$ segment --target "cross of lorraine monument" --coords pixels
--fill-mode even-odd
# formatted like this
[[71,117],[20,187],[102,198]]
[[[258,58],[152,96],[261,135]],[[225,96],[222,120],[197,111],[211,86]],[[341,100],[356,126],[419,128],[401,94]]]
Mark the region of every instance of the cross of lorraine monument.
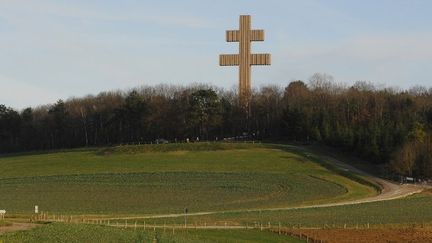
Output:
[[251,65],[271,65],[271,54],[251,54],[251,41],[264,41],[264,30],[251,30],[251,15],[241,15],[239,22],[240,26],[239,30],[226,30],[226,42],[239,42],[239,54],[224,54],[220,55],[219,60],[220,66],[239,66],[239,93],[240,105],[244,108],[248,108],[251,96]]

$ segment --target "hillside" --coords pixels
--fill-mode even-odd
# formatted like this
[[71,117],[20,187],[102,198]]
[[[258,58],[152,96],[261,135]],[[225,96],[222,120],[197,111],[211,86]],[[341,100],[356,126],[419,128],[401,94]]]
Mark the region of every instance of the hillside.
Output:
[[376,194],[375,189],[352,180],[337,173],[316,158],[277,145],[209,143],[198,143],[194,144],[173,144],[130,146],[96,149],[72,150],[33,154],[20,154],[0,158],[0,166],[5,169],[0,171],[0,193],[2,197],[0,208],[6,208],[10,213],[29,214],[33,211],[34,205],[38,205],[41,211],[59,214],[129,214],[180,213],[186,208],[191,212],[211,210],[228,210],[279,207],[313,204],[360,198]]

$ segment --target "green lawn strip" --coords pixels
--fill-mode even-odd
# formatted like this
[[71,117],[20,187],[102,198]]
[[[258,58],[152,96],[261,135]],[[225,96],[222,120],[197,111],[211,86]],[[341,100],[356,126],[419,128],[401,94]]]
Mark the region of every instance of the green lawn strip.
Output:
[[[296,154],[291,151],[283,151],[274,147],[274,145],[256,144],[237,144],[243,148],[239,150],[237,146],[232,149],[220,150],[206,150],[202,151],[184,150],[161,152],[152,151],[139,153],[119,152],[101,155],[95,150],[71,150],[71,152],[61,152],[31,155],[0,157],[0,164],[5,169],[0,172],[0,178],[10,178],[34,176],[64,175],[79,174],[148,172],[171,171],[194,171],[235,172],[252,172],[256,171],[269,172],[288,172],[292,173],[313,171],[311,172],[325,171],[302,154]],[[201,147],[197,144],[187,144],[192,148],[196,146]],[[172,145],[145,145],[149,146],[168,146]]]
[[307,162],[307,159],[282,151],[263,148],[254,148],[252,149],[209,151],[182,151],[160,152],[132,153],[116,153],[109,155],[99,155],[93,151],[66,152],[62,152],[47,154],[6,157],[0,158],[0,165],[5,169],[0,172],[0,178],[9,178],[79,174],[112,173],[160,172],[175,171],[191,171],[234,172],[280,172],[289,171],[298,172],[316,169],[312,162],[305,166],[302,162]]
[[197,242],[237,242],[241,243],[264,242],[268,243],[285,242],[289,243],[300,242],[306,242],[299,239],[287,236],[281,235],[276,234],[271,232],[254,230],[189,230],[187,234],[183,233],[183,237],[186,243],[189,239],[194,240]]
[[142,230],[124,229],[106,226],[78,224],[70,224],[54,223],[38,227],[32,230],[19,232],[9,233],[0,236],[0,241],[11,242],[43,242],[47,243],[56,242],[152,242],[155,237],[158,239],[158,242],[179,242],[177,243],[189,242],[193,243],[197,242],[265,242],[303,242],[294,238],[264,231],[250,230],[191,230],[177,229],[173,232],[172,230]]

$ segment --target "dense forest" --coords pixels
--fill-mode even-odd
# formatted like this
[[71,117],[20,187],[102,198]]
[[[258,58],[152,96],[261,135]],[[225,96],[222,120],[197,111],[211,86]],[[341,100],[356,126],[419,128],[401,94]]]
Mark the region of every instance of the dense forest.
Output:
[[357,82],[352,86],[336,83],[331,76],[324,74],[314,74],[308,82],[298,81],[290,82],[286,87],[268,86],[253,91],[249,109],[246,110],[239,106],[237,91],[221,89],[207,85],[173,86],[164,85],[138,88],[126,92],[122,91],[103,92],[95,96],[91,95],[81,98],[71,98],[65,101],[61,100],[53,104],[23,109],[19,111],[0,104],[0,153],[71,148],[89,146],[102,146],[129,143],[149,143],[161,138],[179,142],[199,140],[221,140],[229,138],[244,137],[251,139],[282,140],[306,143],[319,143],[333,146],[341,150],[355,154],[376,163],[387,164],[393,173],[404,175],[422,177],[432,177],[432,88],[414,87],[408,90],[401,90],[393,88],[379,88],[368,82]]

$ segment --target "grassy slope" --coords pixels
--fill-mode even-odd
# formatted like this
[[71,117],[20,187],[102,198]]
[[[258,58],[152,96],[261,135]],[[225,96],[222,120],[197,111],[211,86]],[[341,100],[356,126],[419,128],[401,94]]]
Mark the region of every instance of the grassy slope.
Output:
[[218,143],[214,144],[201,143],[199,144],[126,146],[105,149],[89,150],[76,150],[43,154],[14,155],[0,158],[0,193],[2,197],[0,207],[14,213],[29,213],[34,205],[39,205],[41,210],[57,213],[89,213],[122,214],[158,213],[181,212],[185,206],[194,211],[270,207],[318,203],[362,197],[373,194],[374,190],[368,187],[339,176],[301,154],[263,145]]
[[160,242],[176,242],[181,243],[186,242],[190,243],[207,242],[231,242],[242,243],[265,242],[303,242],[290,237],[282,236],[268,232],[263,232],[252,230],[190,230],[187,232],[180,230],[176,230],[173,235],[172,231],[161,231],[153,232],[152,230],[148,231],[136,230],[138,231],[121,229],[110,227],[91,225],[65,224],[54,223],[56,224],[45,225],[34,229],[30,231],[11,233],[0,236],[0,242],[3,240],[8,243],[19,242],[44,242],[48,243],[55,242],[84,242],[152,242],[156,234]]
[[[254,222],[261,222],[265,224],[271,222],[273,226],[281,223],[285,226],[294,226],[321,227],[326,224],[331,226],[334,224],[340,227],[346,224],[351,227],[358,224],[369,224],[373,225],[390,224],[432,223],[432,192],[425,192],[402,199],[353,205],[339,206],[326,208],[304,209],[292,210],[272,211],[233,213],[226,213],[213,215],[189,217],[189,223],[201,223],[205,222],[209,224],[217,223],[222,224],[226,222],[233,224],[253,225]],[[178,223],[182,223],[182,218],[176,219],[161,219],[151,221],[147,220],[148,223],[165,223],[169,224]]]

